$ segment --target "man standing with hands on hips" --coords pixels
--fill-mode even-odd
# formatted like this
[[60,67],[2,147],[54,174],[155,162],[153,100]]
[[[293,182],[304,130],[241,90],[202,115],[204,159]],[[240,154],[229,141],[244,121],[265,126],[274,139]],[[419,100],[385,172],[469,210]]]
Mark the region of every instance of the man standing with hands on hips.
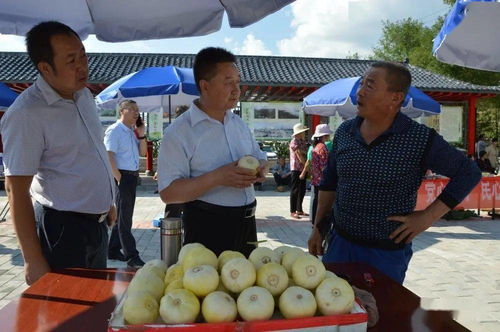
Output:
[[[117,224],[113,227],[109,244],[108,253],[108,258],[117,260],[126,261],[128,266],[136,268],[143,266],[144,263],[139,256],[132,230],[133,213],[136,199],[136,191],[139,173],[139,156],[145,156],[147,152],[147,145],[145,133],[145,126],[140,118],[138,106],[134,100],[122,100],[118,106],[118,110],[120,117],[114,124],[108,127],[105,133],[104,143],[108,152],[111,166],[113,171],[113,175],[118,185],[117,204]],[[133,130],[137,130],[137,136]]]
[[[4,160],[6,179],[6,189],[11,207],[11,214],[25,263],[26,282],[31,285],[51,269],[75,267],[106,269],[107,257],[108,225],[112,225],[116,218],[116,211],[113,205],[115,186],[108,157],[103,142],[102,128],[92,94],[86,87],[88,76],[88,65],[86,52],[78,35],[69,27],[58,22],[43,22],[32,28],[26,35],[28,55],[40,74],[35,83],[23,92],[11,106],[2,119],[1,128],[4,150]],[[35,208],[32,204],[32,197],[35,201]]]
[[[411,74],[404,65],[387,62],[374,62],[362,79],[357,93],[358,101],[358,117],[345,122],[337,129],[333,142],[333,150],[329,155],[329,160],[319,187],[319,197],[314,228],[308,243],[310,254],[322,255],[324,235],[320,230],[322,219],[331,212],[333,216],[334,227],[331,240],[323,257],[324,263],[361,262],[372,265],[399,283],[403,283],[408,265],[412,256],[412,240],[462,201],[480,180],[481,174],[476,165],[448,143],[432,129],[418,123],[401,113],[400,109],[411,84]],[[451,179],[440,195],[425,210],[415,211],[418,190],[425,174],[428,169]]]
[[[234,55],[222,48],[207,48],[200,51],[196,56],[194,64],[194,74],[196,83],[200,93],[200,98],[194,101],[189,110],[176,119],[166,130],[160,148],[158,171],[158,185],[161,198],[166,203],[185,203],[183,213],[184,243],[200,242],[218,255],[225,250],[233,250],[241,252],[247,256],[256,246],[257,239],[255,217],[256,200],[253,183],[264,181],[267,170],[266,154],[261,151],[250,130],[240,117],[231,111],[237,105],[240,95],[240,76]],[[261,161],[257,175],[251,171],[237,166],[238,159],[246,155],[251,155]]]

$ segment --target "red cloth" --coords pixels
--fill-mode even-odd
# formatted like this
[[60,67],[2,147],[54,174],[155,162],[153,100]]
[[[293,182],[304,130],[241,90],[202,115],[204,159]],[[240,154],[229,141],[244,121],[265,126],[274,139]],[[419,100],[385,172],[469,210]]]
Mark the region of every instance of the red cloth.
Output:
[[319,186],[323,172],[327,165],[328,161],[328,150],[325,144],[319,141],[313,149],[312,154],[312,163],[311,167],[312,171],[312,177],[311,184],[314,186]]
[[290,167],[291,171],[302,171],[304,167],[304,164],[300,162],[300,161],[295,152],[297,150],[301,152],[304,159],[305,160],[306,159],[307,149],[307,144],[305,140],[301,140],[297,138],[293,138],[290,143],[289,145],[290,153]]

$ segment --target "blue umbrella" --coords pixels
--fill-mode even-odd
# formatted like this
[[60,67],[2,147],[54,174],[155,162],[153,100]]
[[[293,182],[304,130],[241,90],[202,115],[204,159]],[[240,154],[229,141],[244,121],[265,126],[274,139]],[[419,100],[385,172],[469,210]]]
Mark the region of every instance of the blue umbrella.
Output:
[[[337,112],[342,118],[347,119],[355,117],[357,113],[357,98],[356,93],[358,89],[361,79],[360,77],[352,77],[334,81],[320,88],[304,98],[302,108],[306,113],[311,114],[325,116],[334,116]],[[441,109],[440,104],[415,87],[411,86],[402,107],[402,112],[411,117],[414,118],[424,115],[436,115],[440,113]]]
[[7,108],[12,104],[17,97],[18,95],[17,93],[13,91],[3,83],[0,83],[0,109]]
[[500,3],[496,0],[459,0],[454,5],[448,15],[439,33],[434,39],[433,54],[439,61],[460,66],[497,72],[500,72],[500,46],[498,34],[500,30]]
[[149,112],[162,107],[168,107],[170,115],[171,109],[175,106],[189,104],[195,97],[199,95],[194,79],[193,70],[190,68],[181,68],[173,66],[168,66],[164,67],[150,67],[130,74],[116,81],[96,96],[96,101],[99,108],[104,109],[113,109],[122,99],[132,99],[136,101],[139,107],[141,112]]

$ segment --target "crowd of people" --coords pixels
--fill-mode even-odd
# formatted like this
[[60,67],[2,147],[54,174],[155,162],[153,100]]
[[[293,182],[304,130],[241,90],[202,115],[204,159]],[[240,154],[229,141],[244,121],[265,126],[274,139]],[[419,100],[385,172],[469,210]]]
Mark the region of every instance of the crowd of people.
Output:
[[[72,267],[106,268],[107,258],[126,261],[131,268],[143,266],[131,230],[140,155],[145,154],[145,129],[139,118],[139,109],[134,100],[123,100],[119,106],[120,119],[103,134],[93,96],[87,88],[88,62],[84,47],[77,33],[60,22],[43,22],[32,28],[26,36],[28,55],[40,74],[35,83],[23,92],[5,114],[0,127],[3,140],[6,189],[11,206],[12,218],[25,263],[26,282],[30,285],[51,269]],[[357,93],[358,115],[340,125],[331,141],[332,132],[326,123],[316,126],[311,145],[306,139],[307,127],[300,123],[295,125],[289,146],[290,166],[281,158],[273,173],[280,192],[290,185],[290,217],[294,219],[311,219],[313,225],[308,244],[310,254],[321,255],[324,262],[363,262],[374,266],[401,284],[412,255],[412,240],[465,198],[479,181],[482,174],[476,164],[450,145],[433,130],[408,118],[399,111],[411,84],[411,74],[405,65],[388,62],[373,62],[364,75]],[[226,250],[238,251],[248,256],[257,244],[255,183],[264,183],[268,168],[267,156],[260,148],[247,124],[233,112],[240,98],[240,74],[234,54],[221,48],[208,47],[195,56],[193,71],[200,97],[166,129],[160,146],[157,177],[159,195],[168,207],[182,205],[184,244],[198,242],[218,254]],[[437,199],[424,210],[415,212],[416,194],[426,169],[449,177],[450,181]],[[238,167],[238,160],[247,154],[256,157],[260,165],[256,171]],[[310,217],[303,208],[308,173],[311,177],[313,196]],[[489,153],[498,154],[495,141],[490,148],[481,143],[480,160],[485,163]]]

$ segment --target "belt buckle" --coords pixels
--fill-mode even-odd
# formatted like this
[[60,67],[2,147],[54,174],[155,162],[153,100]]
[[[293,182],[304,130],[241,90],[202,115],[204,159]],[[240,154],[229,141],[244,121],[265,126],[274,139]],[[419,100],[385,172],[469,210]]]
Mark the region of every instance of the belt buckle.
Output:
[[98,220],[99,223],[103,222],[106,218],[107,217],[107,213],[103,213],[103,215],[102,213]]

